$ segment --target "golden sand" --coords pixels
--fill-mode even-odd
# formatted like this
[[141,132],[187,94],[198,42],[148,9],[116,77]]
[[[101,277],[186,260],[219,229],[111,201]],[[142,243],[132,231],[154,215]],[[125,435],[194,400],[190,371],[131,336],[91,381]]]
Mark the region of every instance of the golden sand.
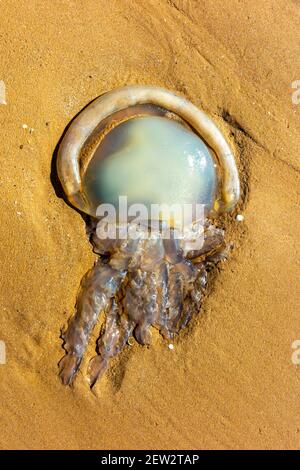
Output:
[[[7,105],[0,104],[1,202],[1,288],[0,340],[6,343],[7,365],[0,365],[0,448],[144,448],[206,449],[211,448],[300,448],[300,368],[291,362],[293,340],[300,339],[299,182],[300,105],[292,104],[292,82],[300,78],[300,2],[295,0],[99,0],[18,0],[1,0],[0,5],[0,78],[5,84]],[[156,334],[150,349],[133,344],[114,364],[92,395],[81,372],[73,389],[63,387],[59,382],[57,364],[63,354],[60,329],[72,312],[80,279],[93,262],[94,256],[85,235],[84,220],[61,199],[51,164],[56,145],[69,121],[91,100],[104,92],[128,84],[153,84],[181,93],[209,114],[217,123],[234,148],[243,182],[243,202],[240,208],[246,219],[235,224],[228,237],[236,244],[231,258],[222,268],[202,309],[202,313],[176,341],[172,351]],[[93,340],[87,355],[94,353]]]

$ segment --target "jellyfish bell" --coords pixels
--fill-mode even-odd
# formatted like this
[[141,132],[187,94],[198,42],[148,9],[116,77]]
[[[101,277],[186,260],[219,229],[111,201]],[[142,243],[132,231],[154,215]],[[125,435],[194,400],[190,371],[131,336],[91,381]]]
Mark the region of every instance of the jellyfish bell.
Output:
[[[101,96],[84,109],[71,124],[64,137],[59,149],[57,164],[58,174],[67,197],[73,205],[84,212],[94,216],[98,205],[109,201],[116,205],[116,196],[125,194],[132,203],[154,204],[158,202],[169,204],[176,202],[180,204],[198,202],[206,207],[206,211],[213,208],[218,212],[231,210],[238,200],[240,191],[238,174],[232,151],[222,134],[208,116],[182,97],[161,88],[137,86],[118,89]],[[181,122],[170,119],[168,113],[173,113]],[[219,169],[219,175],[216,174],[215,163]],[[95,146],[100,135],[100,143]],[[221,179],[221,187],[217,184]]]
[[146,115],[128,119],[114,126],[110,131],[106,133],[94,151],[82,175],[82,193],[88,207],[89,213],[95,216],[100,214],[101,204],[105,208],[107,204],[111,204],[116,210],[117,218],[124,207],[120,202],[126,198],[127,208],[127,216],[133,216],[134,211],[141,212],[140,216],[149,220],[163,220],[173,225],[193,222],[190,218],[195,219],[202,206],[205,214],[212,210],[216,195],[217,187],[217,166],[211,152],[201,138],[190,129],[173,119],[155,115]]

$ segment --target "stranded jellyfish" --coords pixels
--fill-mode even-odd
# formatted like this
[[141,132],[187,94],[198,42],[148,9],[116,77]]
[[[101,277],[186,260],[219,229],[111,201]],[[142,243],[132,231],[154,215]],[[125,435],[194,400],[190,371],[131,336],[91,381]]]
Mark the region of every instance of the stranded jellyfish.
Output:
[[184,98],[161,88],[146,86],[133,86],[114,90],[99,97],[84,109],[71,123],[60,145],[57,162],[58,174],[67,198],[73,206],[88,215],[88,231],[94,251],[98,256],[94,266],[83,277],[77,299],[75,311],[63,333],[65,355],[60,362],[60,376],[63,384],[70,384],[78,371],[92,331],[101,312],[105,318],[97,345],[97,355],[91,359],[88,368],[89,383],[92,387],[107,368],[109,360],[122,350],[131,335],[142,345],[151,343],[151,328],[157,328],[164,338],[171,339],[186,325],[194,314],[199,312],[207,284],[209,271],[227,256],[223,230],[217,227],[215,222],[219,214],[233,209],[239,198],[239,178],[233,154],[221,132],[207,115]]

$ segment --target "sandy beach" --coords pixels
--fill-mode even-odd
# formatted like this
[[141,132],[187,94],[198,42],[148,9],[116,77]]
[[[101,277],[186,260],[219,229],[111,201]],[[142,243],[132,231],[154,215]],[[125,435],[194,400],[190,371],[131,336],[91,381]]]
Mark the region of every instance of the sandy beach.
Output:
[[[300,367],[292,359],[292,344],[300,338],[300,259],[299,255],[300,211],[300,101],[296,104],[294,82],[300,79],[300,0],[55,0],[48,2],[41,0],[0,0],[0,79],[5,85],[5,104],[0,104],[1,203],[0,246],[1,272],[0,295],[0,339],[6,347],[6,364],[0,364],[0,449],[263,449],[300,448]],[[63,354],[60,330],[72,313],[80,280],[96,259],[85,233],[85,222],[62,198],[53,163],[56,147],[67,125],[82,108],[97,96],[116,87],[143,84],[161,86],[183,95],[208,114],[217,124],[232,146],[237,160],[242,186],[242,195],[238,210],[244,217],[243,221],[230,220],[227,238],[235,245],[230,258],[221,268],[205,300],[201,313],[176,339],[173,350],[155,333],[150,348],[133,343],[117,358],[92,394],[83,374],[94,352],[98,329],[94,332],[84,363],[73,388],[65,387],[59,381],[57,365]]]

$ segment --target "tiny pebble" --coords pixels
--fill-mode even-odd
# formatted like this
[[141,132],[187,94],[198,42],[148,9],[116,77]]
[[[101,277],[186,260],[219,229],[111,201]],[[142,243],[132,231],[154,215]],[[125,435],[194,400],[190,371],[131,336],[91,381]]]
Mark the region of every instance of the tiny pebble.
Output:
[[23,124],[22,127],[23,129],[27,129],[28,127],[28,125],[27,124]]
[[241,214],[239,214],[236,216],[236,220],[240,222],[244,220],[244,216]]
[[174,345],[173,344],[169,344],[168,347],[171,351],[172,350],[174,349]]
[[22,215],[20,214],[22,213],[18,211],[16,212],[18,216]]

